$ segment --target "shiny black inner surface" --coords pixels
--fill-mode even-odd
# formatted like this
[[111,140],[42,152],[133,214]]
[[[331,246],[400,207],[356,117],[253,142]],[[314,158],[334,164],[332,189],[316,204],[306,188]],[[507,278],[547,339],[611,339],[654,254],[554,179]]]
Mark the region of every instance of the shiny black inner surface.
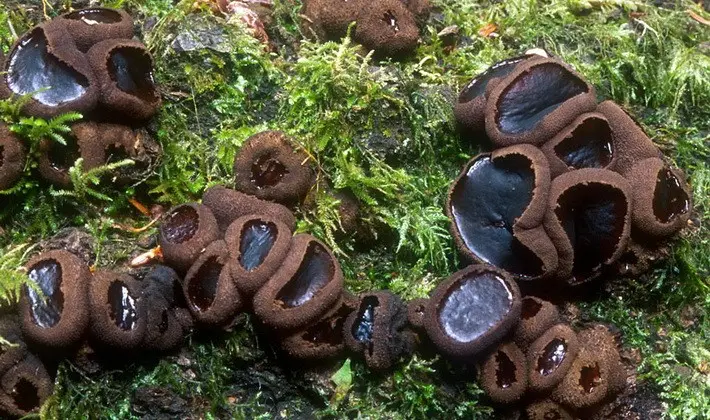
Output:
[[522,300],[522,305],[521,318],[525,320],[535,317],[539,312],[543,305],[533,299],[528,297]]
[[334,277],[335,271],[335,265],[326,249],[319,243],[313,241],[308,244],[307,249],[297,271],[291,279],[279,292],[276,298],[283,303],[286,307],[298,307],[313,299],[316,294]]
[[121,281],[113,281],[108,288],[108,295],[107,300],[110,307],[110,316],[117,326],[123,330],[128,331],[135,329],[137,325],[138,319],[136,304],[136,299],[131,295],[130,291],[125,283]]
[[37,387],[25,378],[20,378],[19,380],[13,388],[12,393],[12,397],[17,408],[25,412],[29,412],[39,407],[40,401]]
[[60,264],[55,260],[51,259],[40,262],[34,265],[29,271],[28,275],[29,281],[40,290],[25,285],[30,303],[30,309],[35,323],[39,326],[45,328],[50,328],[56,325],[60,320],[64,302],[64,295],[61,289],[62,281],[62,269]]
[[653,199],[653,212],[657,219],[663,223],[667,223],[679,216],[687,213],[690,208],[690,201],[688,195],[681,186],[681,182],[668,168],[663,168],[658,174]]
[[506,353],[502,351],[498,351],[496,355],[496,383],[499,388],[505,389],[511,387],[516,381],[516,371],[517,369],[514,363]]
[[147,52],[135,48],[127,47],[119,47],[111,52],[109,58],[109,74],[111,78],[116,84],[119,89],[129,94],[136,96],[142,100],[150,102],[154,101],[156,97],[156,93],[151,62]]
[[628,204],[622,192],[614,187],[604,184],[590,183],[576,185],[570,188],[562,194],[558,200],[558,206],[555,212],[566,232],[574,248],[574,262],[572,276],[576,282],[581,282],[593,277],[598,274],[603,265],[614,253],[622,237],[625,217],[628,211]]
[[67,135],[63,137],[67,145],[63,145],[56,141],[50,140],[50,145],[47,154],[49,163],[52,169],[57,171],[66,173],[73,166],[80,155],[77,139],[72,135]]
[[7,86],[17,95],[32,94],[32,98],[45,106],[57,106],[78,99],[86,93],[89,84],[87,78],[77,71],[59,60],[49,52],[47,40],[42,29],[37,28],[23,37],[19,44],[11,53],[7,61],[6,73]]
[[554,147],[555,154],[571,169],[592,168],[603,168],[609,165],[613,157],[613,140],[611,130],[607,122],[599,118],[591,117],[586,119],[574,129],[570,135]]
[[517,218],[521,216],[532,199],[535,182],[535,174],[528,159],[519,155],[510,155],[493,160],[488,156],[483,156],[472,163],[466,175],[459,180],[453,189],[451,199],[452,213],[458,233],[468,249],[481,260],[523,277],[534,277],[542,274],[542,263],[536,255],[520,243],[513,235],[513,226]]
[[372,353],[373,347],[372,342],[375,324],[376,309],[379,305],[379,299],[375,296],[366,296],[361,303],[358,312],[356,319],[352,327],[352,335],[357,341],[368,345],[369,352]]
[[394,30],[394,32],[399,32],[400,29],[397,20],[395,16],[392,11],[387,10],[382,19],[382,21],[386,23],[388,26]]
[[187,205],[182,205],[177,208],[167,215],[163,223],[161,228],[164,236],[167,241],[173,243],[182,243],[192,238],[198,229],[199,225],[198,214],[196,210],[192,207]]
[[547,376],[553,373],[560,365],[564,360],[567,354],[567,344],[563,339],[555,338],[547,344],[543,350],[543,352],[538,359],[537,364],[537,369],[540,374],[544,376]]
[[211,307],[214,301],[219,281],[220,274],[223,268],[223,264],[218,263],[216,255],[215,257],[208,258],[200,268],[195,276],[190,282],[188,286],[188,295],[191,302],[195,307],[201,311],[206,311]]
[[585,392],[590,393],[601,383],[601,378],[600,369],[598,363],[594,363],[594,365],[589,366],[585,366],[581,369],[580,374],[579,384]]
[[517,57],[501,61],[490,67],[470,81],[468,85],[462,90],[458,99],[459,103],[466,103],[484,94],[488,84],[493,78],[504,78],[515,69],[516,64],[531,56],[525,55],[523,56]]
[[288,172],[285,166],[277,159],[268,154],[260,156],[253,162],[252,167],[251,182],[258,188],[265,188],[274,186],[280,182],[281,180]]
[[277,228],[275,224],[258,220],[254,220],[247,223],[243,228],[241,235],[239,254],[238,260],[241,266],[247,271],[251,271],[259,267],[263,262],[269,253],[274,244],[277,234]]
[[450,338],[461,343],[468,343],[476,340],[493,329],[508,316],[512,306],[513,298],[512,292],[505,280],[494,273],[473,273],[452,284],[447,294],[438,306],[438,316],[441,327]]
[[543,118],[558,108],[566,101],[587,91],[587,87],[584,82],[560,65],[552,63],[545,63],[533,67],[516,78],[505,90],[501,95],[498,102],[496,120],[501,133],[516,134],[533,130]]
[[117,12],[113,10],[101,8],[90,8],[88,9],[83,9],[72,12],[66,15],[66,18],[74,20],[80,20],[88,25],[107,24],[116,23],[121,21],[121,15]]

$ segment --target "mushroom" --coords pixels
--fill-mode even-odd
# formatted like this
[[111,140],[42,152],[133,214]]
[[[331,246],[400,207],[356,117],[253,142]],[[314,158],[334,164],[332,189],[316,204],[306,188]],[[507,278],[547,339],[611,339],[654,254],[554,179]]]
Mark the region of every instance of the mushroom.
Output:
[[248,296],[253,296],[271,277],[278,270],[287,254],[291,245],[292,232],[290,228],[280,220],[266,215],[255,215],[242,216],[233,222],[227,230],[225,237],[226,246],[229,252],[229,260],[228,264],[231,276],[240,292]]
[[23,359],[3,374],[0,380],[0,414],[5,414],[14,417],[23,417],[38,410],[52,393],[54,382],[40,360],[32,354],[27,353]]
[[501,404],[510,404],[516,402],[521,399],[527,389],[528,380],[527,373],[528,368],[526,358],[524,354],[516,344],[512,342],[505,342],[499,346],[485,358],[481,366],[480,375],[480,380],[481,386],[488,396],[495,402]]
[[14,186],[21,177],[24,171],[26,156],[27,152],[23,142],[12,133],[5,124],[0,123],[0,190],[5,190]]
[[397,296],[388,291],[379,291],[361,295],[358,309],[350,314],[345,322],[342,333],[347,347],[352,351],[363,356],[367,365],[371,370],[380,372],[390,369],[403,356],[410,354],[413,350],[415,342],[415,337],[413,332],[407,328],[407,310],[403,301]]
[[564,324],[557,324],[548,330],[532,343],[527,351],[529,386],[531,391],[538,392],[549,391],[562,381],[580,350],[580,345],[575,332],[568,326]]
[[304,22],[304,30],[314,34],[318,37],[327,40],[338,40],[346,35],[349,25],[356,20],[360,12],[363,8],[363,0],[305,0],[303,3],[302,15],[305,17]]
[[293,237],[290,250],[281,266],[271,278],[256,294],[253,301],[253,312],[267,325],[278,330],[296,330],[312,324],[335,306],[342,296],[344,279],[339,263],[327,246],[309,234],[300,234]]
[[45,180],[58,187],[65,188],[71,186],[71,179],[69,175],[69,169],[74,166],[76,160],[80,158],[79,142],[75,128],[83,123],[73,125],[71,132],[64,136],[65,144],[62,144],[52,139],[44,139],[40,141],[39,148],[38,170],[40,174]]
[[546,159],[540,150],[530,145],[519,145],[496,150],[492,153],[479,155],[470,160],[450,188],[446,207],[455,241],[460,252],[470,261],[488,263],[510,272],[520,279],[535,279],[550,276],[557,267],[557,251],[542,227],[550,184],[549,169]]
[[216,219],[207,206],[193,203],[176,206],[165,214],[159,230],[159,236],[158,240],[165,260],[168,264],[179,272],[186,272],[195,261],[205,247],[217,239],[219,235]]
[[415,17],[400,0],[379,0],[368,5],[358,16],[354,35],[354,39],[368,50],[373,50],[377,56],[382,57],[400,58],[413,52],[419,41],[419,32]]
[[75,42],[79,50],[86,53],[93,45],[99,42],[110,39],[129,39],[133,38],[133,20],[129,14],[123,10],[100,7],[89,7],[91,8],[80,9],[61,15],[56,19],[64,25]]
[[559,312],[556,306],[549,302],[533,296],[527,296],[522,299],[521,314],[521,318],[514,332],[514,340],[519,347],[526,350],[530,344],[544,333],[551,327],[559,322]]
[[88,286],[91,275],[87,266],[77,257],[65,250],[55,250],[36,255],[27,264],[28,284],[23,286],[20,297],[19,312],[23,334],[27,340],[44,347],[56,349],[64,349],[72,347],[80,342],[89,323],[88,294]]
[[21,95],[30,95],[31,98],[22,110],[29,115],[48,118],[72,111],[84,113],[94,109],[98,100],[98,83],[85,55],[78,50],[71,36],[64,25],[57,21],[50,21],[33,28],[16,41],[7,57],[3,66],[4,74],[0,83],[0,96]]
[[596,96],[594,88],[566,64],[554,59],[543,58],[525,61],[519,65],[492,90],[486,104],[485,119],[486,132],[496,146],[503,147],[520,143],[539,144],[551,138],[567,126],[582,113],[593,111],[596,107]]
[[488,265],[472,265],[455,273],[434,289],[424,313],[424,325],[428,336],[440,351],[455,358],[465,358],[477,355],[496,343],[508,333],[515,325],[520,316],[521,308],[520,293],[516,283],[506,272]]
[[236,157],[234,163],[235,183],[238,190],[265,200],[273,201],[286,205],[293,205],[298,203],[306,196],[314,181],[314,174],[309,165],[309,158],[302,152],[296,151],[291,141],[284,133],[276,131],[266,131],[250,137],[243,145]]
[[292,212],[287,208],[280,204],[262,200],[253,196],[221,186],[213,186],[205,191],[203,195],[202,203],[212,211],[218,223],[220,232],[225,232],[234,221],[243,216],[258,214],[266,215],[282,222],[292,231],[295,227],[296,221]]

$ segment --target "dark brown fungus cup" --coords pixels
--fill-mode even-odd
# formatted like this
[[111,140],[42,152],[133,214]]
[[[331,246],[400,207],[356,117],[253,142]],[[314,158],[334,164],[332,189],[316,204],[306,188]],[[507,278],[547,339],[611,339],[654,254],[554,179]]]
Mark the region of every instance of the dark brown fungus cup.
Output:
[[56,250],[40,254],[30,259],[26,266],[28,274],[28,284],[22,287],[19,305],[19,313],[23,333],[27,340],[42,346],[57,349],[70,347],[78,343],[84,335],[89,321],[88,296],[88,287],[91,275],[87,266],[75,255],[63,250]]
[[541,226],[545,214],[550,183],[549,169],[546,159],[540,150],[530,145],[518,145],[497,150],[492,153],[478,155],[468,162],[449,190],[446,210],[451,222],[451,229],[459,251],[470,261],[488,263],[512,273],[519,279],[534,279],[544,277],[554,272],[557,266],[557,251]]
[[615,163],[615,144],[624,139],[616,140],[604,115],[596,112],[581,115],[549,141],[543,144],[541,148],[547,157],[549,162],[553,178],[566,171],[585,168],[608,168]]
[[214,326],[222,326],[227,324],[236,316],[243,305],[242,299],[231,277],[228,262],[229,249],[225,241],[219,240],[210,244],[187,272],[183,284],[183,292],[189,308],[196,320],[204,324]]
[[129,39],[133,38],[133,20],[129,14],[124,10],[99,7],[92,7],[73,11],[62,15],[58,17],[71,35],[79,49],[84,52],[88,51],[93,45],[101,41],[117,38]]
[[302,14],[305,18],[304,26],[307,32],[312,32],[317,36],[324,39],[333,40],[338,40],[346,35],[349,25],[356,20],[363,7],[363,0],[305,0],[303,5]]
[[170,305],[162,298],[144,294],[146,301],[147,320],[146,327],[146,332],[143,343],[141,347],[151,351],[162,352],[170,350],[176,347],[183,341],[184,335],[184,329],[182,324],[178,315],[179,308],[174,308]]
[[367,10],[363,10],[358,16],[354,36],[355,40],[369,50],[374,50],[376,56],[381,57],[401,58],[413,52],[419,42],[419,31],[415,17],[400,0],[381,0],[367,5]]
[[426,307],[428,303],[428,299],[424,298],[418,298],[412,300],[407,303],[407,318],[409,323],[413,328],[418,329],[424,329],[424,316]]
[[412,353],[415,342],[414,334],[407,327],[407,309],[403,301],[396,295],[388,291],[379,291],[361,295],[358,309],[352,312],[345,321],[342,332],[346,345],[350,350],[363,356],[368,367],[374,371],[384,371],[389,369],[402,357]]
[[194,203],[187,203],[175,207],[164,215],[159,231],[159,241],[165,261],[178,272],[186,272],[199,256],[207,245],[218,239],[219,234],[216,220],[209,208],[203,205]]
[[528,420],[574,420],[575,418],[564,408],[555,402],[548,400],[543,400],[531,404],[526,407],[525,411]]
[[526,54],[497,62],[471,80],[461,91],[454,107],[454,114],[457,122],[464,132],[469,133],[482,133],[485,129],[485,113],[487,93],[491,91],[490,88],[496,85],[514,70],[518,64],[528,60],[539,56]]
[[476,355],[502,339],[518,322],[521,311],[521,298],[517,284],[506,272],[488,265],[472,265],[455,273],[434,290],[425,311],[424,325],[428,336],[440,351],[452,357],[464,358]]
[[602,354],[609,366],[608,391],[609,396],[620,393],[626,388],[627,382],[627,372],[622,363],[619,351],[619,345],[614,335],[606,326],[598,324],[582,330],[577,335],[582,346],[594,352]]
[[253,300],[253,312],[267,325],[278,330],[296,330],[312,324],[335,306],[342,296],[344,281],[339,263],[328,247],[309,234],[300,234],[293,237],[290,250],[280,267],[267,283],[258,291]]
[[582,169],[565,173],[554,179],[551,186],[549,206],[544,227],[557,248],[559,258],[558,275],[559,279],[571,285],[577,285],[598,277],[606,266],[613,263],[623,254],[630,236],[631,200],[631,188],[627,180],[617,173],[602,169]]
[[429,17],[431,10],[432,6],[429,0],[400,0],[405,6],[415,17],[418,25],[422,26],[426,21]]
[[146,316],[145,303],[142,296],[142,285],[136,279],[129,275],[111,271],[100,270],[95,272],[89,288],[90,326],[93,341],[104,347],[114,350],[130,350],[137,349],[144,339],[146,328]]
[[12,133],[5,124],[0,123],[0,190],[5,190],[13,187],[21,177],[24,169],[26,157],[26,150],[23,142]]
[[202,203],[211,209],[218,223],[220,232],[225,232],[232,223],[240,217],[255,214],[267,215],[282,222],[292,231],[295,227],[296,221],[292,212],[284,206],[279,204],[259,199],[253,196],[221,186],[214,186],[207,189],[203,195]]
[[27,354],[24,359],[4,374],[0,380],[1,389],[0,396],[0,414],[16,417],[21,417],[37,411],[53,392],[53,380],[40,360],[31,354]]
[[659,158],[649,158],[640,161],[633,166],[627,176],[631,183],[633,195],[633,206],[632,217],[633,227],[646,235],[656,238],[671,236],[686,226],[692,207],[690,190],[680,169],[669,167]]
[[347,317],[357,308],[358,301],[353,297],[344,297],[341,302],[314,324],[288,336],[282,341],[281,346],[289,356],[296,359],[317,361],[338,356],[345,350],[345,344],[343,333],[343,327]]
[[492,90],[487,102],[485,122],[487,134],[496,146],[502,147],[520,143],[540,144],[551,138],[571,123],[580,114],[594,110],[596,106],[595,89],[566,64],[554,59],[539,59],[523,63],[518,66]]
[[80,156],[79,140],[77,137],[76,127],[90,123],[79,123],[72,126],[72,131],[64,136],[65,146],[51,139],[42,139],[39,146],[38,171],[45,180],[58,187],[65,188],[71,186],[71,179],[69,175],[69,170]]
[[601,103],[597,107],[596,112],[602,114],[607,120],[614,139],[618,139],[614,144],[614,161],[610,166],[611,169],[625,176],[635,163],[643,159],[654,157],[662,158],[662,154],[640,127],[625,110],[612,101],[607,100]]
[[480,382],[481,386],[488,396],[495,402],[501,404],[511,404],[521,399],[527,389],[528,381],[528,371],[526,358],[524,354],[516,344],[512,342],[507,342],[500,345],[491,353],[486,357],[481,366],[480,377]]
[[225,240],[229,255],[228,266],[233,280],[239,291],[248,296],[253,296],[271,277],[281,265],[291,246],[292,230],[280,220],[270,216],[257,214],[244,216],[234,221],[227,230],[225,234]]
[[604,401],[610,396],[615,373],[611,369],[619,367],[611,365],[607,357],[607,353],[599,351],[599,349],[589,348],[582,346],[576,358],[571,365],[567,373],[559,384],[551,393],[551,397],[554,401],[577,410],[596,406]]
[[304,153],[296,150],[293,143],[283,132],[275,131],[267,131],[251,136],[244,144],[235,158],[234,167],[236,189],[261,199],[277,202],[286,205],[293,205],[298,203],[306,196],[314,181],[314,173],[310,166],[308,156]]
[[98,82],[84,54],[78,50],[73,40],[64,25],[57,21],[50,21],[31,29],[16,41],[7,57],[0,73],[4,72],[0,86],[0,96],[21,95],[31,94],[31,98],[22,111],[29,115],[47,118],[72,111],[85,113],[95,108],[98,100]]
[[559,322],[559,312],[556,306],[550,302],[538,298],[533,296],[527,296],[522,299],[521,319],[514,331],[514,340],[522,349],[527,349],[529,345],[551,327]]
[[98,42],[88,51],[87,56],[98,80],[101,94],[100,99],[101,104],[107,109],[118,112],[134,120],[145,120],[151,118],[159,109],[161,102],[161,98],[153,76],[153,58],[145,46],[138,41],[122,39],[112,39]]
[[532,391],[539,392],[550,390],[562,381],[580,351],[580,345],[576,333],[568,326],[564,324],[556,324],[532,343],[527,351],[529,387]]

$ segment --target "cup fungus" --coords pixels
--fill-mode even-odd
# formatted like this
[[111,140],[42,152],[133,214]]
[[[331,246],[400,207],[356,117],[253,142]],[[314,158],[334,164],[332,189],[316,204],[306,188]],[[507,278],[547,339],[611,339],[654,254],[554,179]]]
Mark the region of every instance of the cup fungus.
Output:
[[465,167],[450,189],[447,204],[447,211],[452,222],[452,229],[456,244],[461,252],[468,260],[492,264],[508,271],[522,279],[530,279],[542,277],[554,271],[557,265],[557,251],[541,227],[545,212],[550,180],[547,162],[542,152],[530,145],[518,145],[474,157]]
[[90,111],[96,106],[98,98],[98,83],[86,57],[77,48],[65,26],[56,21],[50,21],[33,28],[21,37],[13,46],[3,65],[4,74],[0,86],[0,96],[29,94],[31,98],[23,110],[29,115],[48,118],[71,111],[82,112]]
[[229,270],[238,290],[248,296],[252,296],[267,282],[280,266],[287,254],[291,245],[292,231],[288,226],[278,219],[265,215],[248,215],[239,218],[230,225],[225,234],[225,240],[229,254]]
[[281,342],[281,346],[289,356],[296,359],[317,361],[338,356],[345,350],[345,344],[343,330],[346,319],[357,307],[358,301],[352,296],[345,293],[341,302],[319,320],[312,324],[288,336]]
[[24,169],[26,157],[26,150],[24,145],[8,128],[5,124],[0,123],[0,191],[8,189],[14,186],[21,177]]
[[22,360],[3,374],[0,380],[0,414],[6,414],[13,417],[23,417],[38,410],[44,402],[53,393],[53,381],[43,364],[38,358],[28,353]]
[[584,80],[566,64],[553,59],[538,59],[526,61],[518,66],[492,90],[487,101],[485,118],[486,132],[496,146],[501,147],[519,143],[539,144],[551,138],[571,123],[581,113],[593,111],[596,106],[596,96],[594,88]]
[[100,103],[106,108],[113,111],[117,111],[135,120],[145,120],[151,118],[157,111],[161,103],[161,98],[153,77],[153,59],[145,46],[138,41],[121,39],[109,39],[96,44],[87,52],[87,56],[96,75],[101,89]]
[[146,327],[146,317],[145,304],[142,298],[142,286],[136,279],[129,275],[106,270],[101,270],[94,273],[94,277],[89,287],[90,327],[92,339],[102,347],[111,349],[130,350],[138,348],[144,338]]
[[472,79],[464,88],[460,93],[457,101],[454,106],[454,114],[458,124],[467,134],[476,134],[484,132],[485,128],[485,115],[487,95],[497,84],[514,70],[518,64],[535,58],[540,56],[532,54],[523,55],[503,60],[493,65]]
[[58,187],[65,188],[71,186],[71,180],[69,174],[69,170],[80,156],[79,144],[74,128],[84,123],[74,124],[71,132],[64,136],[65,144],[64,145],[52,139],[44,139],[40,142],[39,149],[38,170],[40,174],[45,180]]
[[295,330],[311,324],[335,306],[342,296],[344,279],[338,262],[331,250],[317,239],[307,234],[300,234],[293,237],[289,252],[280,267],[267,283],[256,294],[253,301],[253,311],[266,325],[279,330]]
[[373,50],[377,56],[384,57],[399,58],[409,54],[415,49],[419,40],[419,31],[415,17],[400,0],[382,0],[371,3],[367,8],[367,12],[361,12],[358,17],[354,35],[355,40],[369,50]]
[[507,273],[494,267],[486,265],[472,265],[455,273],[433,291],[424,315],[424,325],[428,336],[441,351],[451,356],[461,358],[473,356],[485,350],[498,341],[512,329],[520,316],[521,306],[521,297],[517,285]]
[[523,349],[527,349],[530,343],[531,343],[559,321],[559,312],[556,306],[549,302],[533,296],[527,296],[522,299],[521,314],[521,318],[514,332],[514,341]]
[[554,179],[551,185],[549,207],[545,222],[545,228],[555,244],[559,256],[558,277],[572,285],[583,283],[599,276],[605,267],[615,262],[624,252],[630,236],[631,191],[628,181],[616,173],[602,169],[582,169],[565,173]]
[[286,205],[292,205],[301,201],[314,183],[314,174],[309,165],[309,159],[307,155],[294,149],[292,142],[284,133],[276,131],[266,131],[250,137],[244,144],[235,158],[234,167],[236,188],[243,192],[265,200],[273,201]]
[[213,186],[205,191],[203,195],[202,203],[212,211],[217,221],[220,232],[225,232],[234,221],[243,216],[258,214],[265,215],[282,222],[292,231],[295,227],[296,221],[292,212],[284,206],[277,203],[262,200],[250,195],[221,186]]
[[636,163],[629,172],[628,178],[631,182],[633,197],[632,223],[634,228],[646,235],[656,238],[661,238],[673,235],[682,229],[690,218],[691,201],[689,189],[680,171],[665,164],[660,158],[647,158]]
[[174,270],[163,266],[157,266],[143,279],[144,285],[142,296],[146,310],[146,333],[141,347],[150,350],[160,352],[169,350],[179,345],[182,341],[185,333],[191,326],[190,312],[185,308],[178,306],[179,278]]
[[363,7],[363,0],[304,0],[302,14],[308,19],[304,19],[304,25],[307,31],[310,31],[320,38],[328,40],[338,40],[346,35],[349,25],[356,20]]
[[89,270],[80,259],[67,251],[56,250],[40,254],[32,258],[27,264],[28,284],[23,287],[20,297],[19,310],[23,334],[30,341],[41,346],[53,348],[67,348],[77,344],[83,336],[89,321],[88,298]]
[[615,160],[609,168],[625,176],[635,163],[646,158],[656,157],[660,158],[662,155],[660,151],[653,143],[644,132],[642,128],[631,118],[627,112],[614,102],[610,101],[604,101],[597,106],[596,112],[603,115],[608,122],[613,138],[619,140],[614,143],[614,148]]
[[191,203],[177,206],[170,210],[164,217],[159,230],[159,241],[165,261],[179,272],[186,272],[195,261],[206,246],[218,239],[219,234],[216,219],[208,207],[199,204]]
[[558,324],[549,329],[531,344],[527,352],[529,386],[532,391],[538,392],[549,391],[562,381],[580,351],[580,345],[576,333],[568,326],[564,324]]
[[384,371],[389,369],[403,356],[411,353],[415,344],[414,334],[407,327],[407,308],[403,301],[397,296],[388,291],[380,291],[361,295],[358,309],[352,312],[345,321],[342,332],[347,346],[353,352],[363,355],[367,366],[374,371]]
[[78,47],[82,52],[86,52],[95,44],[102,41],[110,39],[129,39],[133,38],[133,21],[130,15],[123,10],[114,9],[99,7],[92,7],[90,8],[80,9],[62,15],[57,18],[66,28]]
[[518,401],[524,394],[527,389],[527,385],[528,381],[527,374],[528,367],[525,355],[515,343],[508,342],[500,345],[490,354],[485,358],[482,364],[480,374],[480,382],[483,389],[494,402],[502,404],[510,404]]
[[612,369],[621,367],[610,363],[605,353],[593,348],[581,347],[579,353],[561,382],[552,392],[551,397],[554,401],[577,410],[598,405],[611,395],[611,381],[614,374]]
[[553,177],[570,170],[586,168],[607,168],[614,164],[615,146],[621,139],[615,140],[607,119],[601,114],[593,112],[581,115],[552,139],[544,144],[541,148],[548,159]]
[[197,321],[210,326],[222,326],[228,324],[238,313],[243,304],[242,299],[231,277],[228,262],[229,249],[225,241],[219,240],[210,244],[195,262],[186,274],[183,284],[183,292],[189,308]]

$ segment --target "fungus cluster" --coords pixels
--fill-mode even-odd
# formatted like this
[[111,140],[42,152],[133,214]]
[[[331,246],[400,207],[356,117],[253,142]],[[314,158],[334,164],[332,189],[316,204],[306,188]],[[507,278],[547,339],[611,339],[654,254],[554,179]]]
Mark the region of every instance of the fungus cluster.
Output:
[[[0,79],[0,98],[28,96],[28,101],[21,111],[27,116],[50,118],[68,112],[80,112],[86,121],[74,125],[66,138],[66,146],[48,138],[40,143],[39,171],[43,178],[56,186],[65,187],[70,185],[69,170],[80,156],[85,170],[127,158],[137,160],[139,172],[155,161],[160,153],[159,146],[143,129],[137,128],[156,113],[161,103],[161,98],[153,77],[153,59],[145,46],[133,38],[133,20],[125,11],[98,7],[94,7],[66,13],[32,28],[17,40],[3,61]],[[4,125],[0,125],[0,190],[10,188],[20,177],[25,166],[26,148]],[[118,174],[119,180],[128,181],[133,179],[130,174]]]
[[491,264],[509,272],[518,280],[540,280],[570,285],[578,285],[612,272],[636,274],[646,269],[666,240],[681,230],[687,223],[691,210],[691,195],[682,173],[667,162],[660,151],[626,112],[612,101],[597,102],[594,88],[564,62],[534,54],[530,54],[499,62],[473,79],[462,91],[455,106],[456,119],[467,136],[490,142],[494,150],[472,157],[450,188],[446,207],[458,249],[467,260]]
[[420,35],[419,26],[428,18],[431,7],[427,0],[305,0],[303,7],[304,22],[307,29],[321,39],[338,40],[346,35],[351,22],[357,22],[353,34],[353,39],[369,50],[373,50],[377,56],[399,58],[410,53],[416,48]]

